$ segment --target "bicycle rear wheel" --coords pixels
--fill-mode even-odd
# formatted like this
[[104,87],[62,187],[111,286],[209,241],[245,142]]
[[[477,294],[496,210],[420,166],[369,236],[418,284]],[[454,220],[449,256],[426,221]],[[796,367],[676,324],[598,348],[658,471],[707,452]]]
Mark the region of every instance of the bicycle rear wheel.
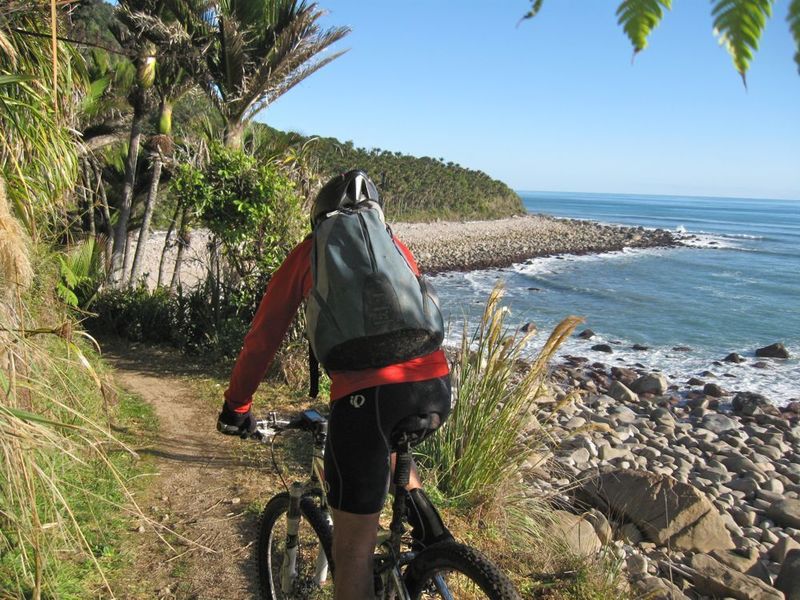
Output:
[[284,492],[272,498],[262,513],[257,550],[260,597],[265,600],[301,599],[316,599],[333,598],[332,561],[331,563],[332,531],[328,517],[319,507],[314,497],[309,495],[303,496],[300,502],[301,515],[296,549],[287,544],[287,518],[290,502],[289,494]]
[[431,599],[440,599],[476,600],[480,599],[503,600],[521,600],[510,580],[492,563],[483,555],[474,549],[455,542],[443,542],[429,547],[420,553],[408,566],[405,576],[405,583],[412,600]]

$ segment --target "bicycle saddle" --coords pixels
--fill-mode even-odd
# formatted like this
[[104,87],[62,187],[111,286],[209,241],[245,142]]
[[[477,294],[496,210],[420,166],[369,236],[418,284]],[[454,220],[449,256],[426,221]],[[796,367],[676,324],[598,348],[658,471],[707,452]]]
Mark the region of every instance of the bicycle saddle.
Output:
[[393,449],[405,443],[410,446],[414,446],[422,441],[429,435],[440,427],[442,420],[440,414],[435,412],[412,415],[401,420],[395,425],[390,436],[390,442]]

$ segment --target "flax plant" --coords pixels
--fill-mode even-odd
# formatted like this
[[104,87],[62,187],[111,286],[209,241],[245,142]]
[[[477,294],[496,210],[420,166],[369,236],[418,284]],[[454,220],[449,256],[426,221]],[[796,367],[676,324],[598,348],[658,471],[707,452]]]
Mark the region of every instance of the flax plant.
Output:
[[421,448],[422,464],[441,492],[455,504],[505,517],[511,534],[536,534],[535,519],[547,511],[542,503],[529,499],[522,477],[523,466],[535,456],[545,454],[550,440],[544,423],[534,416],[538,402],[547,394],[547,364],[557,349],[569,336],[581,319],[569,316],[558,324],[534,360],[528,364],[523,362],[524,352],[534,332],[515,332],[505,325],[509,310],[501,305],[504,291],[500,283],[490,294],[475,335],[469,335],[466,323],[460,349],[452,369],[454,400],[452,413],[440,432],[433,436]]

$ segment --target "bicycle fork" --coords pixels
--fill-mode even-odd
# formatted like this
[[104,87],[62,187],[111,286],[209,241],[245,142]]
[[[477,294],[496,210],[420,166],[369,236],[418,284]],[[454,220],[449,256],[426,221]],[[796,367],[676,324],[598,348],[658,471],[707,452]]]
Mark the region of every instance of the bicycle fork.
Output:
[[300,502],[303,490],[302,484],[296,482],[291,485],[290,492],[290,502],[287,514],[287,524],[286,545],[280,572],[280,581],[281,589],[288,593],[291,590],[292,584],[297,575],[297,557],[299,541],[299,528],[301,516]]

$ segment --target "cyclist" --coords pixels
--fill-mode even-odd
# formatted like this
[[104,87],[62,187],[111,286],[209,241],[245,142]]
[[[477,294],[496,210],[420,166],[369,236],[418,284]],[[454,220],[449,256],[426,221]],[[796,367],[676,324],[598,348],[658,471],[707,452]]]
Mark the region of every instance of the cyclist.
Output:
[[[379,514],[389,489],[391,465],[389,437],[396,424],[409,416],[436,413],[443,422],[450,412],[450,386],[449,367],[443,351],[439,348],[430,354],[381,368],[331,372],[331,409],[325,459],[327,494],[334,521],[333,558],[336,567],[335,596],[337,600],[362,600],[373,597],[372,558],[376,542]],[[272,361],[297,310],[311,290],[311,236],[293,249],[271,278],[234,367],[216,428],[224,434],[238,435],[254,429],[256,423],[251,411],[252,397]],[[316,195],[311,214],[312,220],[346,205],[371,200],[382,204],[375,185],[364,172],[355,170],[332,178]],[[422,489],[415,470],[407,487],[410,524],[415,545],[422,547],[453,538]],[[395,240],[415,272],[419,274],[415,260],[406,246]]]

